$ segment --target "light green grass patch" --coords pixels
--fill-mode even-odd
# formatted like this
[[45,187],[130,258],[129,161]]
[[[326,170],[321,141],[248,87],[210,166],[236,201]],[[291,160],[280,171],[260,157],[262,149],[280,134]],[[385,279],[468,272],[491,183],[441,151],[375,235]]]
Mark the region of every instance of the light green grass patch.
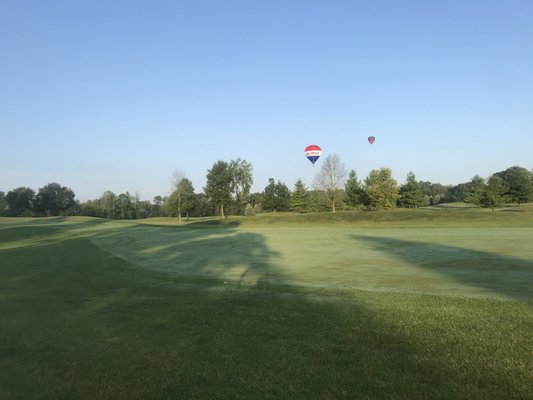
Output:
[[215,277],[242,284],[279,283],[337,288],[354,288],[368,290],[410,292],[468,296],[496,296],[512,298],[533,298],[533,247],[533,228],[435,228],[369,229],[341,226],[269,226],[245,225],[241,227],[222,227],[191,229],[128,225],[130,226],[91,237],[93,243],[139,267],[191,276]]

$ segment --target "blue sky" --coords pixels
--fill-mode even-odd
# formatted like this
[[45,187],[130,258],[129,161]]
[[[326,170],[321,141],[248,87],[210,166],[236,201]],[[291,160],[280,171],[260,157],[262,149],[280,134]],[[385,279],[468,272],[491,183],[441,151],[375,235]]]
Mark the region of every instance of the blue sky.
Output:
[[[335,154],[363,180],[373,168],[390,167],[396,180],[403,183],[409,170],[419,179],[446,184],[464,183],[476,174],[486,176],[514,165],[533,169],[533,1],[425,1],[300,1],[280,0],[258,1],[35,1],[1,0],[0,5],[0,190],[6,192],[22,185],[37,189],[53,181],[72,188],[80,200],[97,198],[105,191],[139,193],[143,200],[169,194],[172,171],[181,170],[192,182],[197,192],[204,190],[206,173],[217,160],[245,159],[254,165],[254,191],[262,191],[271,177],[292,187],[299,177],[310,187],[325,155]],[[302,152],[308,144],[320,144],[324,156],[313,168]],[[369,145],[366,137],[376,135],[375,145]]]

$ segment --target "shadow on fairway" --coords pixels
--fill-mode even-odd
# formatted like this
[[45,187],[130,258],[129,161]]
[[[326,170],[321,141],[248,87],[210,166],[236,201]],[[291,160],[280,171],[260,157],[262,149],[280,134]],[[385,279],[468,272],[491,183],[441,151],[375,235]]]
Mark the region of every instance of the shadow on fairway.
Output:
[[[209,222],[183,226],[158,226],[134,225],[99,233],[92,241],[102,248],[144,269],[162,272],[169,272],[181,275],[231,280],[231,284],[263,285],[271,283],[272,273],[272,261],[280,255],[268,247],[263,236],[252,232],[244,232],[238,229],[238,220],[226,223]],[[276,283],[281,283],[278,274],[274,274],[278,277]]]
[[440,274],[464,284],[489,291],[494,294],[515,299],[533,299],[533,262],[514,257],[450,246],[426,243],[393,238],[358,235],[352,235],[353,239],[366,243],[377,251],[384,252],[399,260],[430,271]]
[[[38,246],[0,251],[0,393],[6,398],[62,398],[93,399],[193,398],[200,399],[260,398],[469,398],[462,390],[466,384],[479,387],[479,399],[498,389],[514,394],[515,387],[504,379],[469,382],[468,377],[460,379],[454,363],[470,369],[462,356],[435,356],[431,341],[425,342],[387,315],[388,310],[399,298],[394,295],[376,295],[390,300],[369,306],[369,296],[338,298],[330,293],[280,285],[265,285],[272,274],[283,276],[276,261],[277,253],[271,250],[262,235],[240,231],[233,226],[210,229],[177,229],[130,226],[112,232],[102,231],[91,237],[66,238]],[[257,286],[223,285],[226,273],[237,268],[240,282],[252,276]],[[170,273],[184,264],[189,268],[190,278]],[[499,367],[486,363],[490,375],[499,376]],[[150,259],[162,264],[160,269],[151,268]],[[39,235],[37,227],[28,233]],[[205,275],[212,279],[197,279]]]
[[89,230],[110,221],[102,219],[96,219],[80,222],[69,223],[61,224],[65,221],[64,217],[58,217],[56,218],[47,218],[40,221],[38,219],[16,223],[6,224],[0,228],[0,250],[14,248],[28,248],[47,245],[74,239],[81,237],[90,237],[99,233]]

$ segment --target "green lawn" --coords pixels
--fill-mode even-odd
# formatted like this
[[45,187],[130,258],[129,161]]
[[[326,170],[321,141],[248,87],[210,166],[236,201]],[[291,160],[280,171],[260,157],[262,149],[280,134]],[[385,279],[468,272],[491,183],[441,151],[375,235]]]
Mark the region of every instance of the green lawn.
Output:
[[84,218],[0,219],[0,398],[91,399],[199,398],[204,399],[253,398],[454,398],[473,399],[501,398],[532,399],[533,393],[533,208],[525,206],[493,212],[459,207],[436,209],[284,216],[280,215],[193,221],[181,227],[167,219],[121,222]]

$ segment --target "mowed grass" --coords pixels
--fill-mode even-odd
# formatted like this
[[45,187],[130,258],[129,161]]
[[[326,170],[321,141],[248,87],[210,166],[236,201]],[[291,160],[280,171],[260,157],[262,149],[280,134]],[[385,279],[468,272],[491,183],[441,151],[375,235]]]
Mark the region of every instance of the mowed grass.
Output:
[[0,398],[98,399],[194,398],[211,399],[244,398],[456,398],[472,399],[505,398],[533,398],[533,216],[530,208],[522,205],[519,212],[451,209],[382,213],[346,213],[303,216],[274,216],[196,221],[178,227],[173,220],[146,220],[141,223],[109,221],[86,218],[0,219]]

